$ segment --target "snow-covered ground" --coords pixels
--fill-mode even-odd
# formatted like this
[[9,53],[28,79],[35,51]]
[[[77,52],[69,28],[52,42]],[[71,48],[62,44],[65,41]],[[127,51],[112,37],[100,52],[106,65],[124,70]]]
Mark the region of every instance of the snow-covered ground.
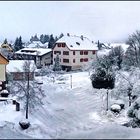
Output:
[[115,115],[110,112],[106,113],[105,108],[106,110],[106,102],[105,97],[106,99],[105,89],[100,90],[94,89],[92,87],[88,72],[74,72],[61,75],[63,74],[55,76],[55,81],[53,81],[53,77],[49,76],[37,77],[38,80],[42,80],[43,84],[42,86],[46,94],[46,98],[44,98],[44,105],[29,115],[30,123],[31,121],[31,126],[26,130],[21,130],[18,123],[21,119],[25,117],[24,113],[20,111],[20,112],[15,111],[15,106],[10,103],[6,105],[2,102],[2,107],[0,111],[0,138],[34,138],[68,138],[140,138],[140,134],[139,133],[140,129],[128,128],[121,125],[123,123],[127,121],[128,119],[126,115],[126,111],[122,110],[121,115]]

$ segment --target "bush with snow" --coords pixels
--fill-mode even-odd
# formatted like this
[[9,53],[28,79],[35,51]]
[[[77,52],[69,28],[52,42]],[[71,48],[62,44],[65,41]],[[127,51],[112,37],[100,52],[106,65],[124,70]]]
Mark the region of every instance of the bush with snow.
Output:
[[96,72],[92,74],[90,78],[91,78],[93,88],[94,87],[95,88],[100,88],[98,89],[102,88],[106,88],[105,89],[109,88],[110,89],[114,88],[115,80],[115,75],[111,72],[109,72],[105,69],[101,67],[98,68],[94,71]]
[[29,128],[30,124],[29,120],[27,119],[23,119],[25,120],[21,120],[19,123],[19,125],[20,125],[22,129],[26,129]]
[[131,124],[135,125],[131,127],[135,127],[137,124],[137,127],[140,127],[140,96],[132,105],[129,109],[127,113],[128,115],[128,117],[132,118],[131,123]]
[[113,104],[111,107],[111,111],[115,113],[119,113],[121,110],[121,106],[117,104]]

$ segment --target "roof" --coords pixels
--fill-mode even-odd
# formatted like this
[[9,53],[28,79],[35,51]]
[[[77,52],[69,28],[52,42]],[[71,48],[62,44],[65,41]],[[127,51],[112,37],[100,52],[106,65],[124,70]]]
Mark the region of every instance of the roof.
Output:
[[48,53],[52,51],[52,49],[44,48],[24,48],[14,53],[19,54],[33,55],[36,55],[41,56]]
[[[55,43],[66,43],[66,44],[70,50],[98,50],[97,44],[93,43],[91,40],[86,37],[85,37],[81,36],[80,38],[80,36],[72,35],[74,36],[70,35],[65,35]],[[82,38],[82,37],[83,37],[83,41]]]
[[1,48],[5,48],[5,47],[11,51],[12,51],[12,49],[9,44],[6,43],[5,45],[4,43],[0,45]]
[[25,47],[30,48],[48,48],[48,43],[46,43],[44,44],[39,41],[33,41],[32,43]]
[[[25,72],[23,70],[23,66],[26,60],[10,60],[9,63],[6,68],[7,70],[7,72]],[[34,60],[28,60],[31,64],[31,68],[36,68],[36,66]]]

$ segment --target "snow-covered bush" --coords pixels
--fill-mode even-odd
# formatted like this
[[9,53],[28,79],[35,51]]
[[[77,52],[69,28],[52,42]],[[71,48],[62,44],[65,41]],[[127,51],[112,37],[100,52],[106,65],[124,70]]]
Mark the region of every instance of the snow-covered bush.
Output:
[[91,78],[93,88],[94,87],[95,88],[100,88],[98,89],[102,88],[106,88],[105,89],[109,88],[110,89],[114,88],[115,80],[115,75],[111,72],[106,71],[106,69],[100,67],[95,70],[95,73],[92,74],[90,78]]
[[49,75],[53,73],[53,69],[52,66],[45,66],[43,67],[37,71],[37,76],[42,76]]
[[111,111],[115,113],[119,113],[121,110],[121,106],[117,104],[113,104],[111,107]]
[[128,117],[132,118],[131,122],[131,126],[132,124],[135,125],[131,127],[140,127],[140,96],[132,105],[129,109],[127,113],[128,115]]
[[21,120],[19,123],[19,124],[23,130],[29,128],[30,124],[29,120],[27,119],[23,119],[25,120]]
[[1,96],[2,97],[8,97],[9,93],[7,90],[3,90],[0,92]]

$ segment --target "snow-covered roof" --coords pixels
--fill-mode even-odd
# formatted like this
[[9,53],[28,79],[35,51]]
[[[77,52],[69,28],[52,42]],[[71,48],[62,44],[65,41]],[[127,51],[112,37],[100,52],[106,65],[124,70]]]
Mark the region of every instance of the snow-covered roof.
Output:
[[33,41],[33,42],[25,47],[30,48],[48,48],[48,43],[46,43],[44,44],[39,41]]
[[33,55],[36,55],[41,56],[48,53],[52,51],[52,49],[44,48],[24,48],[14,53],[19,54]]
[[[19,72],[17,71],[23,72],[23,66],[26,60],[10,60],[9,63],[6,68],[7,70],[7,72]],[[35,68],[36,67],[35,64],[34,60],[28,60],[31,64],[31,68]]]
[[[93,43],[91,40],[86,37],[73,35],[65,35],[55,43],[66,43],[66,44],[70,50],[98,50],[97,45],[98,44]],[[81,38],[83,37],[83,39]]]

